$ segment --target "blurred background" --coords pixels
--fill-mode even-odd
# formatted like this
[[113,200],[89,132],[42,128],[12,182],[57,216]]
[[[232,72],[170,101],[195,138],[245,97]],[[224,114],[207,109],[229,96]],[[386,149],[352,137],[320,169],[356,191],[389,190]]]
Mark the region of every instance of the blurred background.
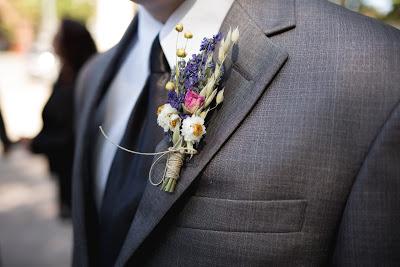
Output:
[[[47,118],[42,112],[45,106],[54,95],[55,89],[63,86],[68,68],[53,43],[54,37],[60,30],[59,25],[63,17],[78,21],[87,28],[93,39],[99,52],[105,51],[118,42],[135,13],[137,7],[128,0],[111,1],[107,0],[0,0],[0,109],[5,131],[2,135],[8,135],[8,140],[2,142],[4,152],[0,158],[0,266],[70,266],[72,233],[68,210],[63,212],[60,200],[59,180],[54,179],[53,164],[49,164],[49,158],[35,153],[32,143],[42,134],[43,120]],[[333,2],[400,28],[400,0],[331,0]]]

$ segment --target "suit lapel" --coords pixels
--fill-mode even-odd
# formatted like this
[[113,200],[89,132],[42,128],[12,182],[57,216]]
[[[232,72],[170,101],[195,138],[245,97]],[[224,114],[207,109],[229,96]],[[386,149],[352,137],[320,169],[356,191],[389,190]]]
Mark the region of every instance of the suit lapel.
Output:
[[[92,192],[93,186],[93,178],[91,174],[91,151],[92,151],[94,131],[98,131],[98,125],[95,125],[96,114],[98,105],[123,61],[124,56],[130,45],[137,28],[137,18],[135,17],[118,45],[110,50],[104,55],[100,55],[102,66],[95,66],[98,73],[88,82],[86,90],[88,91],[87,99],[88,103],[85,107],[82,113],[84,117],[82,119],[79,127],[82,131],[80,139],[82,140],[82,147],[78,147],[82,153],[81,162],[77,163],[79,174],[77,174],[79,178],[77,182],[81,183],[80,187],[82,190],[79,197],[82,209],[79,209],[79,220],[85,223],[77,225],[75,231],[81,233],[81,237],[87,241],[85,244],[91,240],[86,240],[88,238],[89,225],[97,216]],[[86,251],[87,252],[89,248],[85,247]]]
[[[166,193],[148,183],[126,239],[115,266],[123,266],[132,254],[152,231],[176,201],[187,189],[204,168],[244,119],[284,64],[288,56],[284,50],[274,44],[266,35],[272,35],[287,29],[294,27],[294,0],[259,0],[257,6],[251,1],[235,1],[221,28],[222,33],[226,33],[230,27],[238,26],[241,34],[238,44],[233,51],[232,60],[227,64],[233,67],[226,74],[227,78],[225,86],[225,99],[221,109],[213,115],[207,128],[207,134],[203,140],[203,147],[182,170],[176,190],[173,194]],[[283,13],[279,15],[280,24],[276,21],[261,21],[253,20],[249,14],[257,9],[265,10],[274,4]],[[162,161],[154,168],[153,177],[161,177],[166,163]],[[164,140],[158,147],[158,150],[164,150],[169,146]],[[287,19],[282,18],[284,14]]]
[[102,75],[100,82],[91,106],[93,112],[100,102],[105,94],[116,74],[119,70],[126,57],[125,56],[132,44],[132,41],[135,35],[137,30],[138,20],[137,16],[135,16],[122,38],[121,40],[115,48],[115,50],[107,67],[106,67],[104,75]]
[[[108,60],[105,63],[104,72],[99,74],[99,78],[97,81],[93,81],[95,89],[94,88],[93,93],[89,98],[88,111],[86,112],[87,116],[83,122],[85,127],[83,127],[85,144],[84,153],[84,160],[90,158],[90,151],[92,151],[93,139],[93,130],[98,131],[98,123],[95,119],[98,106],[119,69],[123,62],[125,57],[124,56],[132,43],[132,39],[136,33],[137,27],[137,15],[135,17],[129,26],[126,32],[118,45],[109,51],[111,53]],[[90,174],[90,163],[85,164],[85,168]],[[91,178],[90,175],[86,175],[82,176]],[[96,125],[92,124],[96,123]]]

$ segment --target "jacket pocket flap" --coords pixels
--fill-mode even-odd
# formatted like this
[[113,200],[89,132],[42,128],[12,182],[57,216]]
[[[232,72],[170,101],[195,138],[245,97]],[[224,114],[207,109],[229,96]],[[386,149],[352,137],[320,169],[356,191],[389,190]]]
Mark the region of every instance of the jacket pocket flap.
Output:
[[276,233],[299,232],[302,228],[307,202],[306,200],[274,200],[264,201],[236,200],[218,199],[202,197],[192,197],[181,212],[177,223],[181,227],[206,230],[234,232],[253,232]]

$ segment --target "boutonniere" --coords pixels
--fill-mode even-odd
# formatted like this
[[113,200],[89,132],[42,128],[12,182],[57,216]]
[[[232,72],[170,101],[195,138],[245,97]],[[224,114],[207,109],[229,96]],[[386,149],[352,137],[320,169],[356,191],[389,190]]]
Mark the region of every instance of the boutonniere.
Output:
[[[170,81],[165,86],[168,91],[168,102],[159,107],[157,122],[169,136],[172,144],[171,151],[168,155],[165,172],[161,185],[162,190],[169,192],[174,192],[179,176],[182,167],[187,156],[190,158],[197,153],[197,147],[206,133],[206,129],[205,122],[210,111],[214,109],[223,102],[224,96],[224,89],[219,86],[224,73],[223,64],[228,54],[232,47],[239,39],[239,32],[238,28],[229,31],[225,38],[219,33],[211,38],[204,38],[200,46],[200,53],[192,55],[191,59],[185,60],[187,56],[185,48],[178,48],[179,35],[183,30],[183,24],[178,24],[175,28],[177,35],[176,67],[172,69]],[[187,42],[192,38],[192,34],[187,32],[183,35]],[[219,44],[218,55],[214,61],[214,53]]]
[[[207,120],[207,115],[224,101],[224,88],[220,88],[220,82],[223,78],[224,72],[223,64],[232,48],[239,38],[239,32],[238,28],[231,30],[231,28],[224,39],[220,32],[211,38],[204,38],[201,43],[199,54],[194,54],[188,59],[186,48],[188,42],[194,36],[189,32],[184,33],[185,47],[178,47],[179,38],[182,33],[184,28],[182,24],[177,24],[175,28],[177,33],[176,52],[176,65],[172,68],[171,73],[170,80],[166,83],[165,87],[168,92],[168,101],[157,109],[157,123],[169,137],[171,147],[166,151],[154,153],[143,153],[130,150],[119,146],[111,141],[100,126],[100,130],[107,139],[116,146],[130,153],[142,155],[159,155],[153,163],[149,172],[149,180],[152,185],[157,186],[161,186],[161,190],[172,193],[175,190],[180,174],[181,169],[186,160],[190,160],[197,153],[197,149],[207,131],[205,124]],[[153,182],[152,171],[154,166],[163,156],[167,156],[166,164],[163,175],[159,182]]]

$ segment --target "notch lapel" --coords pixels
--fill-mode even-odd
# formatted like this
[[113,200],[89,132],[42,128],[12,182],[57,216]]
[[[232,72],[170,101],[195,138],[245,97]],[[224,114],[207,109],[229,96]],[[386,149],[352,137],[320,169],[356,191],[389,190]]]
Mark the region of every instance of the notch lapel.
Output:
[[91,241],[88,232],[91,231],[90,224],[97,216],[93,196],[92,198],[93,177],[91,177],[91,154],[93,143],[93,135],[95,130],[98,131],[98,125],[95,125],[96,110],[99,102],[109,86],[123,61],[125,53],[128,49],[137,28],[137,19],[135,16],[119,44],[110,50],[104,55],[99,55],[100,59],[98,61],[103,66],[95,66],[97,71],[96,75],[91,75],[91,80],[86,82],[86,86],[87,94],[85,98],[88,103],[84,107],[81,114],[82,118],[78,126],[79,131],[75,163],[74,172],[74,190],[77,191],[75,195],[74,204],[76,206],[74,214],[76,223],[74,223],[74,235],[79,236],[80,242],[80,254],[82,262],[88,262],[88,255],[89,249],[88,245]]
[[116,46],[108,51],[109,54],[107,59],[102,63],[106,65],[103,69],[105,70],[98,74],[99,78],[92,82],[93,89],[88,97],[88,104],[83,112],[86,115],[81,122],[79,128],[82,129],[82,140],[84,140],[83,154],[82,171],[81,175],[84,179],[86,192],[90,190],[89,180],[92,178],[90,174],[90,165],[89,161],[91,149],[93,145],[93,130],[98,131],[98,125],[93,125],[99,122],[95,121],[96,113],[99,103],[102,99],[124,60],[124,56],[132,43],[133,37],[136,33],[138,21],[137,16],[135,16],[121,40]]
[[[110,53],[107,59],[104,63],[106,65],[103,72],[98,74],[99,78],[95,81],[93,81],[93,88],[92,93],[88,98],[89,103],[87,106],[87,111],[82,112],[87,115],[82,121],[80,128],[83,130],[83,138],[85,146],[83,150],[83,158],[86,164],[83,164],[83,170],[84,172],[82,176],[87,184],[92,177],[90,175],[90,165],[89,163],[90,153],[93,143],[93,130],[98,131],[97,121],[95,120],[96,116],[96,111],[100,102],[107,91],[107,90],[123,62],[127,51],[132,43],[132,39],[136,33],[138,21],[137,16],[135,16],[121,40],[117,45],[106,53]],[[86,186],[86,190],[91,189]]]
[[[241,123],[285,63],[288,55],[283,49],[275,45],[266,35],[271,35],[294,26],[294,13],[281,21],[280,27],[275,21],[274,28],[269,27],[270,20],[262,24],[250,18],[251,11],[261,6],[252,6],[252,1],[243,0],[234,2],[221,28],[222,33],[226,33],[230,26],[234,27],[238,26],[241,34],[238,45],[234,49],[232,53],[232,60],[226,64],[232,66],[232,70],[226,73],[227,79],[225,85],[225,99],[220,109],[210,119],[207,128],[207,133],[202,142],[205,146],[190,161],[182,170],[175,192],[171,194],[161,191],[159,187],[154,187],[148,183],[144,192],[126,239],[115,266],[123,266],[144,240],[148,236],[177,200],[185,192],[195,179]],[[281,7],[294,7],[293,0],[258,0],[258,5],[267,5],[272,2]],[[154,168],[153,177],[161,177],[165,166],[165,161],[162,161]],[[169,144],[164,140],[158,146],[158,151],[165,150]],[[287,11],[295,11],[288,8]]]
[[94,95],[91,99],[90,106],[90,117],[92,117],[95,110],[105,94],[115,76],[119,70],[121,66],[124,61],[126,54],[131,46],[132,42],[137,30],[138,21],[138,17],[136,15],[128,27],[120,42],[113,48],[108,52],[111,52],[110,59],[105,68],[104,72],[99,80],[99,82],[96,86],[96,89]]

